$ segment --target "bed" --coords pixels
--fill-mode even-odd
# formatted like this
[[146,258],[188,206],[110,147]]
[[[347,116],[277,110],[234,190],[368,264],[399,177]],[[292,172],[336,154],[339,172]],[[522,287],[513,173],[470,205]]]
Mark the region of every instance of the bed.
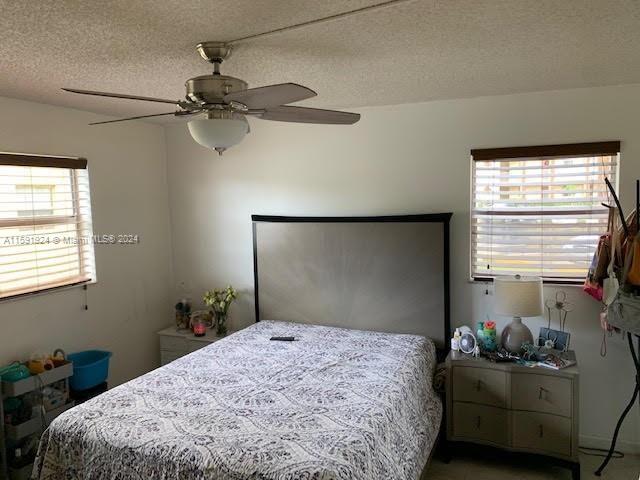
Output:
[[[65,413],[53,422],[42,438],[35,477],[41,479],[219,479],[418,479],[438,434],[443,407],[430,384],[435,363],[435,345],[424,337],[360,331],[273,321],[263,321],[114,389]],[[268,339],[275,335],[295,335],[296,342],[275,342]]]
[[[181,479],[366,480],[377,479],[418,480],[428,461],[441,425],[442,405],[432,386],[433,371],[448,337],[448,214],[422,216],[351,219],[253,217],[256,323],[222,340],[131,381],[70,410],[54,420],[41,439],[33,475],[35,479]],[[271,336],[295,336],[295,342],[270,341]],[[344,293],[348,283],[352,293]]]

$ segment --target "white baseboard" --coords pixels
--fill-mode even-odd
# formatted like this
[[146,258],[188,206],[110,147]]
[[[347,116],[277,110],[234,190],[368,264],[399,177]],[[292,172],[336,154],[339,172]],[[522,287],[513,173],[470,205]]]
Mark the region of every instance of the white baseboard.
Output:
[[[610,446],[611,439],[602,437],[592,436],[580,435],[580,447],[608,449]],[[616,450],[630,454],[640,454],[640,443],[624,441],[619,439],[616,445]]]

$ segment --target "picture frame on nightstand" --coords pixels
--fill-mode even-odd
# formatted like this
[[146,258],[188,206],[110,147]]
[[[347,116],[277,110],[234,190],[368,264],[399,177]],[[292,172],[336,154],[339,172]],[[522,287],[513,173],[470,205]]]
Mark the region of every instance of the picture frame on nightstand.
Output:
[[545,327],[541,327],[538,337],[537,344],[538,347],[544,347],[549,348],[563,352],[569,348],[570,342],[570,333],[565,331],[560,331]]

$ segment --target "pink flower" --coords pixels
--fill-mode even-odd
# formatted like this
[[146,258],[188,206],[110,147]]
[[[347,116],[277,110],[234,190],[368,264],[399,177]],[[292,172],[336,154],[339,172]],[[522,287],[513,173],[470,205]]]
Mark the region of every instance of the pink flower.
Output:
[[484,328],[490,330],[495,329],[496,325],[495,321],[488,321],[484,323]]

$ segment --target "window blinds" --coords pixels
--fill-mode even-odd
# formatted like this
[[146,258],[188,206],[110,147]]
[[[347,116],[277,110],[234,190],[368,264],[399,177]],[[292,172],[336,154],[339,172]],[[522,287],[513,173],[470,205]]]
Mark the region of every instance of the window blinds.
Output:
[[552,282],[580,282],[584,280],[600,236],[607,230],[608,209],[601,204],[609,202],[604,177],[617,184],[619,142],[477,150],[472,150],[471,263],[471,276],[475,279],[487,279],[502,275],[536,275]]
[[62,286],[95,280],[95,273],[88,174],[85,159],[0,153],[0,298],[4,298]]

